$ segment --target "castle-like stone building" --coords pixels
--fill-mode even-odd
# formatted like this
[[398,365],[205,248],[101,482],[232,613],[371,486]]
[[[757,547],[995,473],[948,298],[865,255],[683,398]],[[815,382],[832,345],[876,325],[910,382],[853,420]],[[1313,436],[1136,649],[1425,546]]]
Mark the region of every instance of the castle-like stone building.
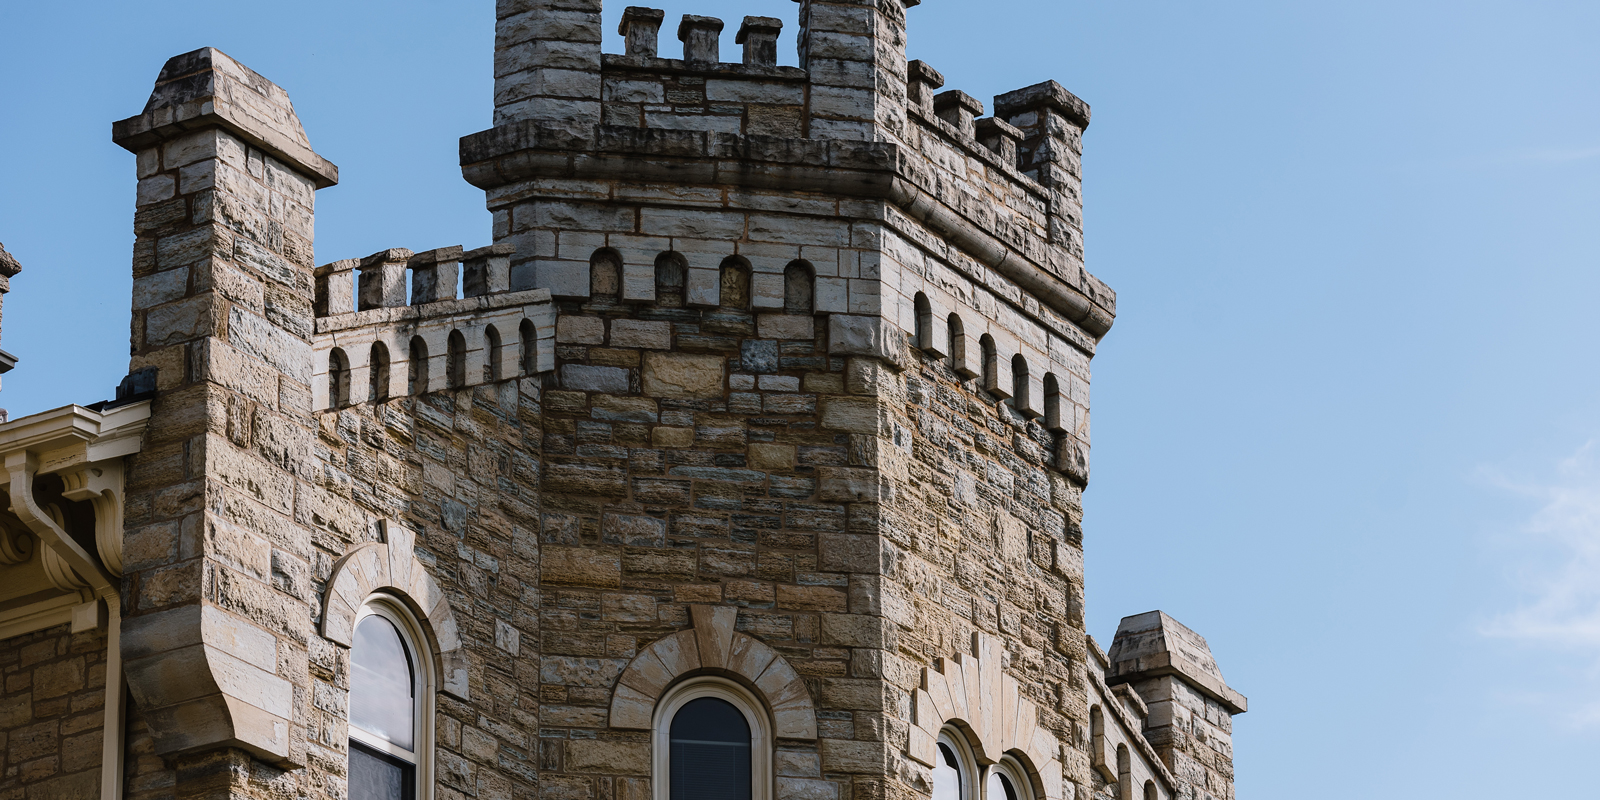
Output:
[[[1232,799],[1231,716],[1245,710],[1198,635],[1159,612],[1125,618],[1107,654],[1085,633],[1082,494],[1089,477],[1089,363],[1115,315],[1114,293],[1083,266],[1080,159],[1089,106],[1052,81],[979,102],[905,54],[909,0],[800,0],[797,68],[776,66],[784,22],[751,16],[737,30],[743,56],[723,61],[720,19],[684,16],[681,58],[659,55],[660,10],[627,8],[615,53],[604,53],[600,0],[498,0],[493,128],[461,139],[461,166],[494,217],[488,246],[393,250],[315,266],[314,197],[338,182],[337,168],[314,150],[284,90],[213,48],[171,58],[141,113],[113,125],[137,172],[130,370],[114,400],[26,415],[0,425],[9,500],[0,533],[0,800],[336,800],[758,800]],[[0,248],[0,275],[21,268]]]

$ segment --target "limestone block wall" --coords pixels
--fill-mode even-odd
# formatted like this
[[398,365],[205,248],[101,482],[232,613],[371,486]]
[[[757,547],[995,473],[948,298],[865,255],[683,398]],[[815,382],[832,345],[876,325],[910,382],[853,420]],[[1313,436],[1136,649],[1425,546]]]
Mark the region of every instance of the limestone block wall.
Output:
[[0,641],[0,798],[86,798],[99,796],[101,784],[106,668],[106,632],[99,628],[74,635],[67,624]]
[[[321,598],[335,562],[359,542],[376,540],[372,520],[389,516],[415,533],[415,556],[438,585],[451,608],[466,661],[467,699],[442,691],[436,694],[435,774],[441,798],[518,796],[539,784],[539,560],[540,390],[536,379],[509,379],[317,413],[316,484],[329,501],[308,514],[316,553],[308,580]],[[343,775],[347,737],[348,650],[325,642],[313,650],[308,665],[317,685],[315,739],[336,756],[318,765],[332,781]]]

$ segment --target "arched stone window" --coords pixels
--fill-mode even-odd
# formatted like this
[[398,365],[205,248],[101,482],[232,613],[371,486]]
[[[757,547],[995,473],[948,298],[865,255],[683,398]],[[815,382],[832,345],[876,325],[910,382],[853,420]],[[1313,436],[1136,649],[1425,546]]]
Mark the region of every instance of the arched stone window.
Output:
[[460,388],[466,386],[466,344],[464,336],[459,330],[452,330],[447,340],[447,382],[450,388]]
[[1109,766],[1105,750],[1106,743],[1104,713],[1099,705],[1091,706],[1090,715],[1091,761],[1092,766],[1108,769]]
[[536,345],[536,329],[531,320],[524,319],[519,326],[520,346],[519,359],[523,376],[532,376],[535,372],[537,354]]
[[1016,756],[1006,755],[998,762],[988,767],[984,787],[984,800],[1032,800],[1034,795],[1027,771]]
[[1025,416],[1035,416],[1028,413],[1033,405],[1033,399],[1029,395],[1029,378],[1028,365],[1023,355],[1017,354],[1012,359],[1012,398],[1011,402],[1014,408]]
[[932,773],[932,800],[974,800],[978,797],[977,767],[965,735],[957,728],[947,725],[938,735],[936,761]]
[[596,251],[591,257],[590,266],[591,300],[606,300],[615,302],[620,293],[622,269],[621,258],[617,251],[610,248],[603,248]]
[[784,274],[784,310],[786,314],[805,315],[813,314],[815,306],[814,297],[814,271],[810,264],[802,260],[797,260],[786,266]]
[[483,370],[485,382],[497,382],[502,379],[502,342],[501,337],[496,327],[491,324],[486,326],[484,333],[485,337],[485,343],[486,359]]
[[350,385],[351,371],[348,357],[341,348],[333,348],[329,354],[328,376],[329,386],[329,408],[336,409],[350,405]]
[[654,780],[656,800],[700,800],[704,798],[724,798],[728,800],[766,800],[771,797],[773,736],[768,716],[760,702],[740,685],[724,678],[705,676],[677,685],[658,703],[654,735]]
[[387,346],[381,342],[375,342],[371,348],[369,358],[369,399],[374,402],[383,402],[389,400],[390,372],[390,358]]
[[1000,379],[1000,367],[996,344],[992,336],[985,333],[980,339],[982,379],[982,388],[993,394],[997,394],[1003,399],[1006,395],[1009,387],[1002,387]]
[[659,254],[655,262],[656,304],[662,307],[674,308],[682,307],[684,303],[687,278],[687,263],[682,255],[674,252],[667,252]]
[[379,595],[367,601],[358,613],[350,656],[349,759],[348,777],[350,796],[362,800],[412,800],[424,796],[428,767],[425,756],[431,752],[431,701],[433,685],[429,659],[423,657],[421,627],[403,604]]
[[1155,783],[1147,780],[1144,785],[1143,790],[1143,800],[1160,800]]

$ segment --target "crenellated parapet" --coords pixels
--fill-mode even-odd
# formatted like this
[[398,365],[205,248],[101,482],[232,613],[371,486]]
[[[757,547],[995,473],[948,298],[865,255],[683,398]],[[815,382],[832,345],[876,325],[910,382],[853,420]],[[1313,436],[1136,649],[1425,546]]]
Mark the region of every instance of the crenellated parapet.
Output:
[[555,313],[549,289],[511,289],[511,244],[496,244],[466,252],[459,245],[418,253],[405,249],[387,249],[364,258],[335,261],[316,269],[313,401],[316,409],[331,409],[538,375],[554,368]]

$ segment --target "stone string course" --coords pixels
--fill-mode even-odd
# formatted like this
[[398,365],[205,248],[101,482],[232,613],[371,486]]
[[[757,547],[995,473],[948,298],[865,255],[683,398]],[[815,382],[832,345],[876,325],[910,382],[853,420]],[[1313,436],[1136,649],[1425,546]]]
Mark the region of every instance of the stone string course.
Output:
[[[1084,268],[1081,155],[1089,107],[1052,81],[995,98],[993,112],[905,53],[908,1],[800,0],[798,23],[751,16],[738,27],[736,64],[721,61],[719,20],[687,15],[676,29],[682,57],[662,57],[662,11],[629,7],[618,32],[626,53],[603,55],[600,0],[497,0],[494,128],[461,140],[463,177],[485,192],[493,243],[418,251],[398,247],[313,267],[314,193],[337,182],[337,169],[313,151],[283,90],[214,49],[173,58],[142,115],[116,124],[117,140],[137,156],[132,369],[155,378],[152,418],[128,475],[121,634],[130,698],[124,753],[125,798],[347,798],[349,627],[363,595],[388,591],[417,606],[435,649],[433,796],[442,800],[643,800],[653,797],[650,713],[671,682],[704,673],[744,683],[774,714],[776,796],[806,800],[915,800],[931,793],[930,742],[946,722],[968,729],[985,760],[1009,751],[1034,775],[1037,798],[1143,797],[1232,800],[1230,714],[1210,653],[1174,667],[1163,638],[1113,665],[1085,634],[1083,492],[1089,480],[1090,362],[1115,316],[1115,294]],[[99,764],[68,759],[71,737],[89,736],[97,639],[53,631],[1,642],[0,800],[33,800],[44,781],[77,780]],[[801,68],[775,65],[786,31],[799,43]],[[78,667],[79,683],[38,677]]]

